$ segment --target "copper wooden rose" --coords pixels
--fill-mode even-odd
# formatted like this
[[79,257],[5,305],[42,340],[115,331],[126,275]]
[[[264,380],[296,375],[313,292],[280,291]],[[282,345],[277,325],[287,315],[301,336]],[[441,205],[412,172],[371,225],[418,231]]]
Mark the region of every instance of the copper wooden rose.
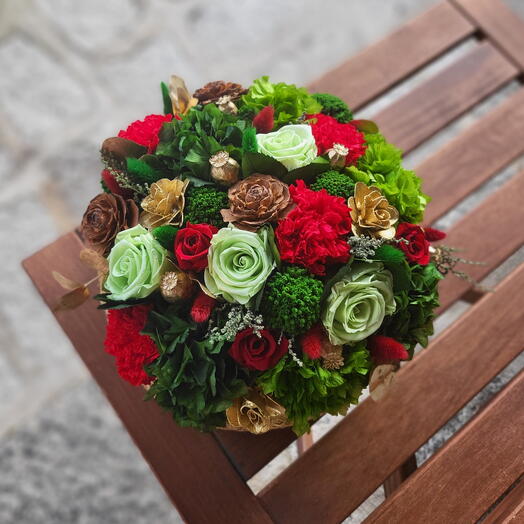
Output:
[[374,186],[368,186],[361,182],[356,182],[354,196],[348,199],[348,205],[351,209],[350,213],[352,220],[352,230],[355,235],[367,235],[389,239],[394,238],[395,234],[394,224],[398,221],[399,215],[397,209],[389,204],[389,203],[378,188]]
[[97,253],[104,254],[109,251],[113,243],[115,237],[121,230],[133,227],[138,223],[139,215],[139,211],[137,206],[132,199],[126,200],[119,195],[107,193],[101,193],[91,200],[84,214],[81,224],[81,232],[84,238]]
[[288,186],[279,180],[269,175],[254,174],[230,187],[228,194],[231,208],[220,210],[224,221],[230,222],[240,229],[255,231],[264,224],[284,218],[294,205],[291,199]]
[[192,95],[198,100],[200,104],[206,104],[218,101],[221,97],[228,96],[230,101],[237,99],[248,91],[239,84],[230,82],[218,81],[214,81],[208,83],[201,88],[195,91]]
[[168,224],[180,225],[183,220],[183,211],[185,203],[185,191],[189,182],[188,180],[183,181],[179,179],[170,180],[168,179],[161,179],[151,185],[149,195],[142,201],[141,205],[144,211],[140,218],[141,223],[149,229]]

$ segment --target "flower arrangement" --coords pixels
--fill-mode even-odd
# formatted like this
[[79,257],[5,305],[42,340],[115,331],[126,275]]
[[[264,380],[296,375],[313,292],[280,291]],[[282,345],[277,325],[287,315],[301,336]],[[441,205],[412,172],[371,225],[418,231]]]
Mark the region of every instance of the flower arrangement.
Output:
[[147,388],[146,396],[171,412],[178,424],[205,430],[228,428],[259,433],[289,424],[300,435],[323,413],[340,414],[356,403],[376,370],[397,370],[401,361],[411,359],[416,344],[427,345],[438,300],[437,283],[442,277],[442,252],[430,243],[445,237],[442,232],[420,226],[429,197],[422,192],[420,178],[402,166],[402,153],[386,141],[373,122],[355,119],[345,102],[331,94],[310,94],[306,89],[260,77],[247,90],[235,83],[212,82],[190,94],[181,78],[172,76],[169,85],[161,83],[165,114],[147,116],[102,143],[102,192],[89,203],[80,228],[101,280],[100,307],[108,310],[105,350],[115,357],[118,373],[131,384]]

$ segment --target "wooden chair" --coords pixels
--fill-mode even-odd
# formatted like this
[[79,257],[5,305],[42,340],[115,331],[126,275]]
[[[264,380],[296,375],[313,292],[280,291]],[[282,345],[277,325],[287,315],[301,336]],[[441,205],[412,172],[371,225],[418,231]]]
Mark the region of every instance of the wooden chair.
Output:
[[[155,403],[143,401],[143,391],[118,379],[112,357],[103,352],[104,316],[92,300],[73,312],[57,312],[56,317],[184,519],[192,523],[329,523],[343,520],[384,482],[388,498],[367,520],[382,523],[464,523],[477,521],[503,494],[507,494],[485,522],[524,522],[524,468],[524,374],[517,376],[487,407],[416,472],[415,451],[524,349],[524,267],[520,267],[502,282],[495,291],[478,300],[465,315],[399,372],[395,386],[380,403],[367,399],[256,496],[245,482],[295,439],[289,429],[258,436],[225,432],[206,434],[178,427]],[[388,139],[408,153],[501,87],[513,81],[521,82],[524,65],[524,25],[498,0],[449,0],[437,6],[312,84],[313,90],[341,95],[357,110],[374,101],[402,81],[469,38],[476,42],[460,57],[374,116]],[[524,87],[520,84],[509,97],[416,168],[433,200],[427,211],[427,224],[432,223],[524,152]],[[520,172],[450,230],[447,244],[462,247],[467,257],[487,264],[469,268],[471,275],[480,280],[516,251],[524,242],[523,214],[524,174]],[[78,280],[93,276],[77,259],[83,243],[73,231],[24,261],[24,266],[49,307],[54,305],[63,291],[50,275],[53,268]],[[469,283],[450,277],[441,286],[442,312],[460,298],[477,299]]]

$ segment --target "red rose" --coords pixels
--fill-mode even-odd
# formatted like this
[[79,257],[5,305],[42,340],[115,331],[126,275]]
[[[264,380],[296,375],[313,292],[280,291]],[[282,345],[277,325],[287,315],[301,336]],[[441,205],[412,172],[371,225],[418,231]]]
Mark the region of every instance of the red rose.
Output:
[[351,230],[351,224],[350,211],[343,198],[330,195],[324,190],[318,191],[313,191],[307,188],[302,180],[297,180],[296,184],[289,187],[293,200],[297,205],[278,225],[275,234],[281,259],[290,263],[302,265],[315,275],[324,275],[326,265],[347,262],[350,256],[350,250],[347,240],[347,236]]
[[396,233],[396,238],[407,240],[407,242],[400,242],[398,245],[406,255],[406,257],[410,262],[421,265],[427,265],[430,261],[429,249],[430,245],[426,238],[426,237],[422,228],[416,225],[404,222],[399,224]]
[[148,148],[148,154],[154,153],[159,142],[159,132],[165,122],[169,122],[173,119],[173,114],[161,115],[152,114],[145,117],[142,121],[138,120],[130,124],[126,130],[122,130],[118,133],[118,137],[125,138]]
[[320,156],[333,147],[334,144],[340,144],[348,148],[348,154],[346,158],[346,165],[354,164],[365,152],[366,148],[364,135],[351,123],[341,123],[331,116],[319,113],[321,114],[308,115],[308,118],[316,120],[311,125],[312,130],[318,150]]
[[288,341],[285,337],[281,337],[277,342],[269,330],[260,330],[258,336],[251,327],[238,333],[229,351],[230,356],[241,365],[253,370],[264,371],[275,366],[280,359],[285,355],[288,350]]
[[175,238],[174,249],[179,268],[186,271],[202,271],[208,266],[207,256],[212,236],[219,230],[216,227],[208,224],[192,224],[188,222],[185,228],[179,230]]

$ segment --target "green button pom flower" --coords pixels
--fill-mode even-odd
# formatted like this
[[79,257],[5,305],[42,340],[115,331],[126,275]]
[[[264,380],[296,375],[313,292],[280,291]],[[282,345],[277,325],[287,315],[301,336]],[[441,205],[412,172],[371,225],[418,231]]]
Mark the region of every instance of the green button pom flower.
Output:
[[393,279],[391,274],[381,263],[376,262],[372,263],[355,263],[343,277],[333,285],[327,298],[322,316],[322,321],[328,333],[330,341],[334,345],[347,344],[353,344],[368,337],[376,331],[381,325],[385,316],[393,314],[396,308],[393,292]]
[[308,165],[314,161],[317,155],[317,149],[314,137],[312,133],[311,126],[304,124],[297,125],[288,125],[284,126],[277,131],[265,134],[257,134],[256,137],[260,153],[271,157],[277,160],[285,166],[288,171]]
[[212,237],[208,255],[208,266],[204,274],[205,283],[209,290],[216,296],[221,295],[226,301],[245,304],[261,290],[265,282],[276,265],[275,257],[276,251],[271,228],[263,228],[256,233],[238,229],[231,226],[220,230]]
[[147,297],[159,287],[161,276],[166,270],[169,263],[166,257],[167,252],[148,230],[138,225],[130,229],[122,231],[116,236],[115,244],[108,257],[109,267],[109,274],[104,286],[110,293],[109,298],[113,300],[122,301]]

